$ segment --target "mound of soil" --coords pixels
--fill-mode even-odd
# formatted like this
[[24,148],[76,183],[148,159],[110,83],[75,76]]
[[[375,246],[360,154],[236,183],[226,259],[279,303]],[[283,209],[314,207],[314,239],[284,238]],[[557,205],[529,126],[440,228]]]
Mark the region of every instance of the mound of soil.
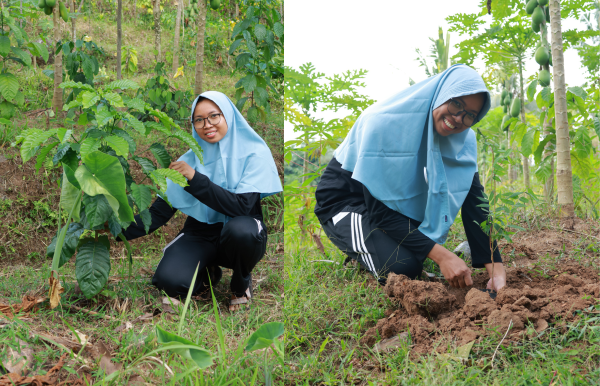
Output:
[[474,278],[474,287],[462,289],[451,288],[441,283],[410,280],[406,276],[390,274],[384,291],[400,307],[386,311],[386,317],[382,319],[363,336],[360,342],[372,347],[379,338],[389,338],[405,331],[410,332],[414,353],[427,353],[439,345],[440,341],[456,340],[461,345],[482,336],[493,334],[505,334],[512,320],[512,327],[506,339],[520,339],[526,334],[528,324],[540,333],[551,323],[559,321],[568,322],[577,319],[575,311],[584,309],[596,303],[600,297],[600,277],[598,271],[593,269],[574,265],[564,265],[546,273],[520,268],[507,268],[507,285],[497,293],[496,299],[492,299],[489,294],[480,290],[485,288],[488,278],[487,273],[479,272]]

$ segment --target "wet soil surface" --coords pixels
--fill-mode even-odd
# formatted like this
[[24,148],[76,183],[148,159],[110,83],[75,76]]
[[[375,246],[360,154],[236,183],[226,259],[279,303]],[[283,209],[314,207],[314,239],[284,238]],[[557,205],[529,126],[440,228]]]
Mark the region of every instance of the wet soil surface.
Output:
[[406,331],[410,333],[413,353],[426,354],[440,347],[445,349],[444,341],[454,340],[461,345],[482,336],[497,334],[504,335],[512,320],[512,326],[505,340],[519,340],[525,335],[543,331],[551,323],[563,324],[578,319],[578,310],[583,310],[596,303],[600,295],[600,278],[598,269],[573,265],[560,265],[554,269],[546,271],[523,268],[507,268],[507,285],[499,291],[495,300],[483,291],[489,278],[486,272],[479,272],[473,279],[473,288],[455,289],[438,282],[411,280],[402,275],[390,274],[384,292],[399,306],[386,311],[386,317],[378,321],[376,325],[368,330],[360,342],[372,347],[379,339],[389,338]]

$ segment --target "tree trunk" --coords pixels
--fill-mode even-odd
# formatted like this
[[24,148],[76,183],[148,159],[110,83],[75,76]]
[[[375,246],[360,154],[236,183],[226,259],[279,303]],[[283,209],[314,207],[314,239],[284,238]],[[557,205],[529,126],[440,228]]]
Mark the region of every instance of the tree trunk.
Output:
[[[77,38],[76,31],[76,19],[77,18],[73,17],[71,19],[71,31],[72,39],[73,43],[75,43]],[[72,13],[76,13],[77,12],[75,0],[71,0],[71,11]]]
[[235,18],[238,19],[239,17],[239,6],[237,0],[235,3]]
[[560,212],[562,217],[574,217],[573,188],[572,173],[570,151],[570,143],[566,96],[564,63],[561,25],[560,4],[559,0],[550,0],[551,24],[550,30],[551,38],[553,69],[555,118],[557,157],[557,181],[558,203],[560,207]]
[[162,56],[161,53],[161,37],[160,14],[160,0],[154,0],[154,4],[153,13],[154,19],[155,41],[155,47],[157,54],[156,61],[159,62]]
[[[554,157],[553,152],[548,148],[552,145],[547,143],[543,153],[542,161],[543,160],[550,156],[550,177],[545,182],[543,191],[545,200],[549,205],[552,201],[554,193]],[[542,44],[551,52],[551,48],[548,43],[548,28],[550,25],[546,23],[544,18],[541,29]],[[550,117],[546,114],[543,126],[544,130],[544,136],[547,136],[551,134],[552,122],[553,117]],[[542,69],[549,71],[549,63],[545,64]],[[545,7],[545,11],[549,13],[549,7]],[[544,109],[548,112],[548,108]]]
[[[54,56],[54,85],[52,105],[56,117],[62,115],[63,101],[63,90],[59,86],[62,82],[62,60],[63,56],[62,51]],[[61,28],[59,11],[59,7],[55,6],[53,9],[54,39],[54,44],[58,43],[61,39]]]
[[198,22],[198,28],[196,50],[195,84],[194,91],[196,96],[197,95],[201,94],[203,90],[203,70],[204,48],[204,39],[206,23],[207,5],[206,0],[198,0],[199,13]]
[[134,0],[134,25],[137,25],[137,0]]
[[176,74],[179,63],[179,55],[180,51],[179,47],[180,41],[180,32],[181,22],[183,7],[183,0],[177,0],[177,11],[175,28],[174,35],[174,45],[173,62],[172,73]]
[[[524,92],[523,77],[522,60],[519,60],[519,69],[520,91],[521,105],[521,109],[520,113],[521,117],[521,122],[526,124],[525,111],[525,101]],[[530,183],[529,162],[529,158],[522,155],[523,175],[523,181],[526,189],[530,189]]]
[[122,71],[121,65],[122,59],[122,0],[117,0],[117,57],[117,61],[116,65],[117,69],[116,74],[117,72],[117,80],[122,79],[122,75],[121,71]]

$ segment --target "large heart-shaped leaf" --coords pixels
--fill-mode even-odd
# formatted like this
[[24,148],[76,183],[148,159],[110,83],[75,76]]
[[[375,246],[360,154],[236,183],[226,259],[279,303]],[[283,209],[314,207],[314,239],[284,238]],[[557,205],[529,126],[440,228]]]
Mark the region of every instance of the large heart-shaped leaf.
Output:
[[109,253],[110,245],[108,236],[103,235],[98,237],[97,243],[93,238],[87,238],[80,241],[76,261],[76,276],[80,287],[84,295],[89,299],[96,295],[103,289],[106,284],[110,270],[110,257]]
[[[62,250],[58,267],[62,267],[74,254],[78,244],[80,236],[81,236],[84,230],[83,226],[77,222],[73,222],[68,226],[65,238],[63,243]],[[56,247],[59,232],[53,238],[51,242],[47,247],[46,256],[52,258],[54,254]]]
[[67,212],[65,213],[71,213],[71,211],[75,202],[79,202],[73,212],[73,219],[78,222],[80,218],[79,216],[81,200],[78,199],[78,195],[80,195],[82,191],[78,187],[73,185],[69,180],[67,175],[67,171],[63,169],[62,185],[61,189],[60,204],[61,208]]
[[125,178],[122,166],[117,158],[98,151],[94,151],[83,158],[83,165],[79,166],[75,173],[75,176],[83,191],[90,196],[95,196],[99,194],[104,194],[113,210],[119,215],[119,219],[123,222],[130,222],[134,221],[133,212],[127,200]]
[[[156,325],[157,333],[157,342],[164,345],[178,346],[171,349],[174,352],[187,359],[190,359],[194,361],[196,365],[202,369],[209,367],[214,363],[210,352],[200,347],[196,344],[175,334],[166,331]],[[188,346],[183,348],[182,345]]]
[[262,325],[259,329],[252,334],[248,340],[245,350],[248,351],[252,351],[268,347],[273,343],[275,339],[284,334],[284,324],[280,322],[271,322]]
[[84,195],[83,201],[85,208],[86,217],[91,228],[97,227],[105,223],[110,217],[113,212],[111,207],[108,202],[105,196],[101,194],[94,196]]

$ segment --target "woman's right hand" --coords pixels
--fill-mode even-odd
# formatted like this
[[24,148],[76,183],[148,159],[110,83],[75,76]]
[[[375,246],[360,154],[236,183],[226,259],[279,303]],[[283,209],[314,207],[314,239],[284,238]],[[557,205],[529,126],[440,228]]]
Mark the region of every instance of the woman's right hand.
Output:
[[471,276],[471,271],[467,266],[465,262],[456,255],[438,244],[436,244],[429,253],[428,257],[430,258],[439,265],[441,272],[452,287],[459,288],[464,288],[473,285],[473,282]]

